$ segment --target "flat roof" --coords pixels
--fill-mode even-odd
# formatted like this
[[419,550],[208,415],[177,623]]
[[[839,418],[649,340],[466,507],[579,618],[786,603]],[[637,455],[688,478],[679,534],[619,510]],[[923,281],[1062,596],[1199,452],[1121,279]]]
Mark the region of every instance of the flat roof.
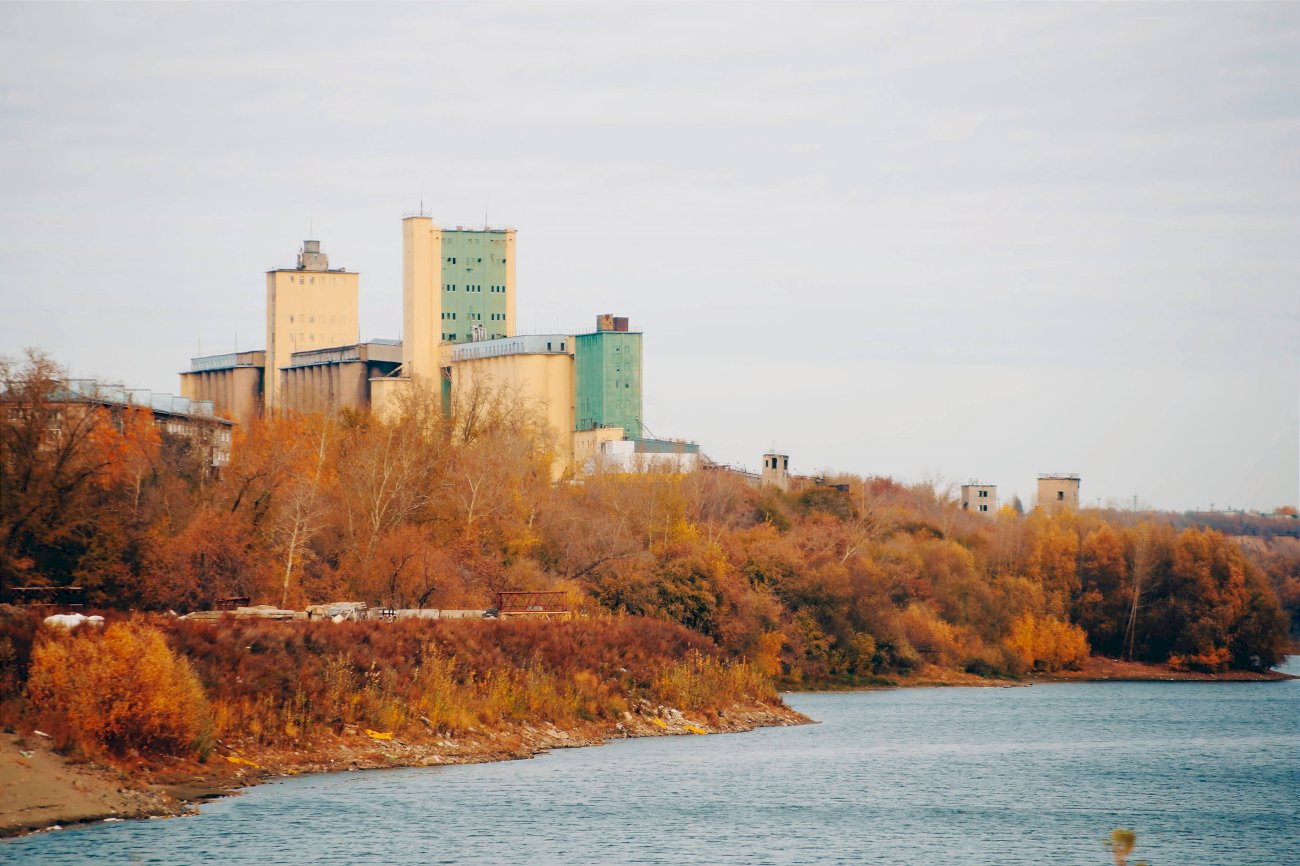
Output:
[[572,334],[530,334],[468,342],[455,345],[452,351],[452,362],[461,362],[485,358],[515,355],[534,354],[568,355],[572,350]]

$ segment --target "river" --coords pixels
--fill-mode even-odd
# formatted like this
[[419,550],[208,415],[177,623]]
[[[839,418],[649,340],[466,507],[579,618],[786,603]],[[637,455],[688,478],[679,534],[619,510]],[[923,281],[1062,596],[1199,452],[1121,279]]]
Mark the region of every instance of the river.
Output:
[[791,695],[788,702],[821,724],[730,735],[629,740],[508,763],[332,774],[286,779],[208,804],[194,817],[94,825],[0,843],[0,864],[898,864],[1111,864],[1101,840],[1115,827],[1131,827],[1139,833],[1135,856],[1158,866],[1300,865],[1300,680],[1280,683],[1067,683],[1015,688],[955,688]]

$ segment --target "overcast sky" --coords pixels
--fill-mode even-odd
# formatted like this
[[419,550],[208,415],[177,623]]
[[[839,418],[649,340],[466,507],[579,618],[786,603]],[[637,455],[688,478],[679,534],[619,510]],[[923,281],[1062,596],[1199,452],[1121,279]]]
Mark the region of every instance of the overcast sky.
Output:
[[361,272],[362,337],[400,337],[400,218],[420,205],[445,225],[493,223],[518,227],[518,310],[521,330],[590,330],[598,313],[626,314],[645,335],[645,418],[655,435],[694,438],[712,458],[753,467],[771,445],[788,452],[795,471],[841,470],[913,480],[982,478],[1030,501],[1037,472],[1080,472],[1086,503],[1140,500],[1160,508],[1268,507],[1297,502],[1300,400],[1300,4],[866,5],[850,4],[4,5],[0,18],[0,354],[38,345],[76,373],[172,392],[190,356],[264,346],[265,270],[289,265],[311,230],[337,266]]

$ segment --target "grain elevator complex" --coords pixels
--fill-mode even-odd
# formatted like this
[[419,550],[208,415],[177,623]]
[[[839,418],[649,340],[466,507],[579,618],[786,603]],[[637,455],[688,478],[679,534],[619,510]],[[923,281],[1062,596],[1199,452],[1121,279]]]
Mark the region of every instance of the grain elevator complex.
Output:
[[684,441],[647,438],[643,418],[641,333],[630,328],[628,318],[599,314],[592,332],[520,335],[516,328],[515,259],[516,231],[512,228],[441,228],[425,215],[403,219],[402,338],[359,342],[359,273],[332,267],[318,239],[304,241],[295,267],[267,271],[266,349],[196,357],[181,375],[181,393],[190,399],[211,401],[218,413],[241,424],[263,415],[288,412],[393,411],[405,392],[418,385],[438,392],[444,413],[450,413],[459,398],[482,385],[516,394],[539,410],[552,427],[557,443],[556,477],[573,476],[603,465],[623,469],[659,465],[689,470],[699,466],[698,445]]

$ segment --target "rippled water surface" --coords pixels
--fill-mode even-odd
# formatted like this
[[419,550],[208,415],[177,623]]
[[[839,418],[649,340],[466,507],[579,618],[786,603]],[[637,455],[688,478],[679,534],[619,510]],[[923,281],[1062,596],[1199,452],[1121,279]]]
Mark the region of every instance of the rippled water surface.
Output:
[[1105,683],[978,689],[956,688],[791,696],[788,701],[821,724],[724,736],[659,738],[617,742],[603,747],[560,751],[534,760],[460,767],[360,772],[289,779],[206,805],[197,817],[97,825],[0,843],[0,863],[479,864],[625,863],[666,864],[1109,864],[1100,840],[1115,826],[1138,830],[1137,856],[1154,866],[1300,865],[1300,681],[1273,684]]

